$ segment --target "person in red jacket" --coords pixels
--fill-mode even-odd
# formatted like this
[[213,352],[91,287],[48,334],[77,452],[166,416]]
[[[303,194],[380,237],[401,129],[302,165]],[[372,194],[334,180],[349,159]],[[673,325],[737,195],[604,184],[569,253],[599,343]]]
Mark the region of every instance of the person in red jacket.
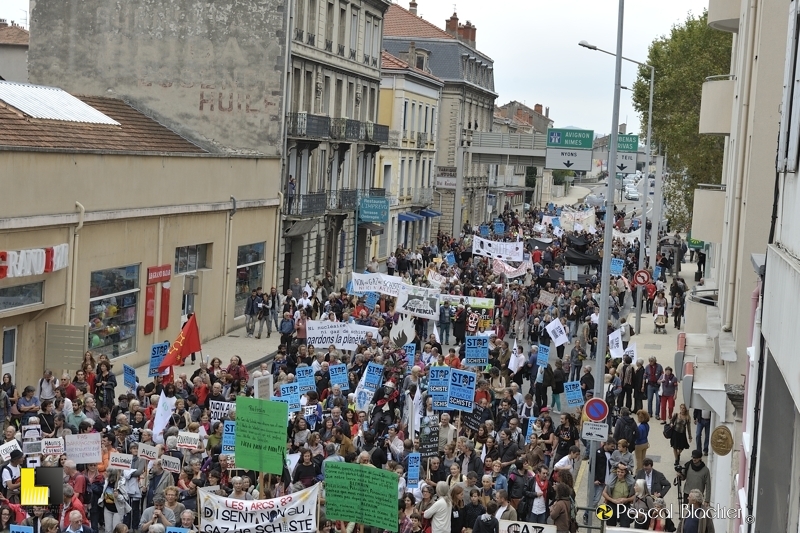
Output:
[[63,489],[63,498],[64,506],[62,514],[62,529],[67,530],[70,525],[70,520],[69,516],[72,511],[80,512],[81,518],[81,523],[85,526],[90,527],[90,523],[87,517],[86,511],[78,496],[70,485],[65,485]]
[[646,313],[652,313],[653,304],[654,300],[657,290],[656,284],[652,280],[645,286],[647,302]]

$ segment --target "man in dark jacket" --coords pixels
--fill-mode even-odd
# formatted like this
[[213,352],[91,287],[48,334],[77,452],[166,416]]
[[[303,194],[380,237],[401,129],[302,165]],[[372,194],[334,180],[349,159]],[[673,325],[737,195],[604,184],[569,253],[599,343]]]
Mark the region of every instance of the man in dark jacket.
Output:
[[649,494],[656,498],[663,498],[670,489],[671,485],[664,474],[658,471],[653,468],[653,460],[649,458],[645,458],[643,462],[643,469],[637,472],[635,479],[644,479],[646,483]]
[[[613,438],[609,438],[606,442],[602,444],[595,453],[594,478],[594,492],[589,506],[595,508],[599,505],[603,492],[606,486],[607,478],[610,471],[610,462],[612,453],[616,450],[616,443]],[[588,523],[588,514],[586,511],[583,518],[584,524]]]
[[482,472],[483,466],[483,462],[480,456],[474,452],[475,445],[473,441],[460,437],[457,444],[460,454],[455,461],[461,468],[461,472]]

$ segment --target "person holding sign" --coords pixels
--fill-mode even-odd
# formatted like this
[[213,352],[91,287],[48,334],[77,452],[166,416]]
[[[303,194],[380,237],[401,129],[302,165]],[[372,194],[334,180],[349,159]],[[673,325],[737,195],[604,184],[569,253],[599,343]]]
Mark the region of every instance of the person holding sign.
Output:
[[122,471],[116,468],[109,468],[106,472],[106,477],[101,496],[100,503],[104,510],[105,527],[107,531],[112,530],[119,524],[123,522],[124,516],[132,510],[128,500],[128,494],[126,486],[126,481],[122,475]]

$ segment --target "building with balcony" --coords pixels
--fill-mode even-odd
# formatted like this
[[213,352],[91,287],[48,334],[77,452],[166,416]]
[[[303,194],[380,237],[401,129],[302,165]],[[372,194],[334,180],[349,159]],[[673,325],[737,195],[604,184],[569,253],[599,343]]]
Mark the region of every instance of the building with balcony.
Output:
[[[800,460],[796,451],[800,438],[800,391],[798,387],[795,331],[800,327],[794,302],[800,290],[798,252],[797,190],[794,186],[798,143],[797,110],[795,61],[797,48],[797,0],[789,3],[776,0],[710,0],[707,15],[709,27],[733,34],[730,72],[710,72],[702,91],[699,132],[720,137],[724,150],[721,185],[696,189],[691,238],[704,243],[707,256],[704,285],[688,298],[685,345],[680,345],[675,367],[685,369],[682,391],[688,406],[710,413],[710,430],[733,435],[733,451],[718,454],[727,439],[713,440],[708,459],[712,482],[711,501],[725,508],[741,507],[743,515],[754,516],[755,524],[715,520],[716,531],[794,531],[798,529]],[[776,176],[776,139],[780,138],[778,159],[786,175]],[[795,166],[786,165],[787,153],[794,152]],[[774,205],[778,223],[770,223]],[[764,278],[764,250],[768,250]]]
[[[444,215],[433,219],[432,235],[440,231],[450,234],[461,229],[453,227],[455,219],[460,218],[462,223],[474,226],[487,220],[488,186],[488,165],[472,164],[472,156],[465,154],[463,164],[463,197],[456,198],[457,179],[452,177],[457,166],[457,148],[470,143],[472,132],[491,132],[496,96],[494,91],[493,60],[476,49],[476,27],[468,21],[460,25],[457,13],[448,19],[444,30],[417,15],[418,3],[412,0],[408,10],[393,3],[386,14],[386,25],[384,31],[384,49],[408,63],[439,78],[443,83],[437,120],[436,145],[436,164],[433,170],[433,180],[436,196],[434,203]],[[456,208],[460,211],[458,218],[454,216]],[[414,51],[414,57],[408,56],[410,50]]]
[[[525,177],[527,167],[520,165],[489,165],[489,205],[493,216],[499,215],[506,209],[523,211],[527,189]],[[534,110],[515,101],[500,107],[496,107],[493,117],[493,132],[511,134],[526,134],[531,135],[537,132],[546,134],[546,128],[551,127],[553,122],[548,116],[542,115],[542,106],[537,103]],[[535,112],[545,119],[541,127],[545,127],[544,132],[539,132],[533,124],[533,116]],[[549,107],[546,112],[549,116]]]
[[[432,220],[442,215],[434,201],[433,186],[433,167],[436,162],[436,133],[440,94],[443,83],[430,73],[384,51],[382,57],[381,97],[379,111],[379,122],[388,124],[390,129],[390,145],[381,150],[379,180],[390,200],[390,211],[389,230],[380,237],[377,249],[373,254],[382,260],[399,246],[412,249],[431,239]],[[415,58],[413,42],[407,55]]]
[[368,261],[371,245],[385,231],[382,226],[371,223],[354,223],[359,197],[385,194],[384,189],[375,187],[379,150],[389,142],[389,128],[377,123],[380,86],[381,52],[384,15],[390,3],[385,0],[358,0],[336,3],[319,0],[294,0],[290,27],[290,67],[287,73],[288,104],[284,185],[283,234],[279,244],[280,266],[280,289],[286,290],[295,278],[310,280],[331,271],[338,284],[343,284],[353,269],[362,270]]

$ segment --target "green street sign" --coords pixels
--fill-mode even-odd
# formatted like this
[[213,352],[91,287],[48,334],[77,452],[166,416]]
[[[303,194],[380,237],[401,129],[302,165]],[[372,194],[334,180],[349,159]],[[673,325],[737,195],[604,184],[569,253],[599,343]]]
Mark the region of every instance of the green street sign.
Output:
[[691,232],[689,232],[687,236],[687,247],[690,249],[697,249],[701,250],[705,248],[705,244],[704,241],[699,240],[691,238]]
[[365,197],[360,199],[359,204],[359,219],[364,222],[380,223],[384,224],[388,222],[389,204],[389,200],[384,197]]
[[591,130],[565,129],[555,129],[549,128],[547,131],[547,147],[568,148],[592,150],[593,146],[594,132]]
[[627,135],[619,134],[617,139],[618,145],[617,150],[620,152],[638,152],[639,140],[638,135]]

